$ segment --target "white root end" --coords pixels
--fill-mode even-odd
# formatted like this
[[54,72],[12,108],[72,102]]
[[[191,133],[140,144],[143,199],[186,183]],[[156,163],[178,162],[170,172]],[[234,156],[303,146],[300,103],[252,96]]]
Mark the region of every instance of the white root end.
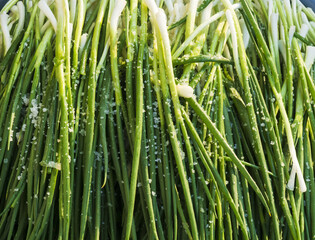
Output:
[[309,24],[309,21],[305,13],[303,12],[301,12],[301,16],[303,23]]
[[243,6],[239,3],[236,3],[232,5],[232,8],[235,10],[240,8]]
[[289,9],[292,9],[291,5],[289,0],[284,0],[284,5],[287,9],[291,10]]
[[295,180],[296,172],[292,170],[293,171],[291,171],[289,180],[287,184],[287,188],[291,191],[295,190],[294,189],[295,184]]
[[278,20],[279,14],[277,13],[272,13],[270,18],[271,20],[271,33],[272,39],[274,46],[274,47],[277,51],[278,47],[279,36],[278,33]]
[[12,41],[10,34],[8,23],[8,15],[6,13],[2,13],[1,15],[0,13],[0,26],[3,34],[4,46],[4,55],[7,52],[11,45],[11,41]]
[[188,21],[186,23],[186,30],[184,31],[189,31],[186,33],[190,34],[193,31],[195,23],[195,20],[197,12],[198,0],[190,0],[188,4],[188,13],[187,17]]
[[240,24],[243,36],[244,47],[246,50],[249,44],[250,38],[250,36],[248,30],[245,23],[244,19],[241,19],[239,22]]
[[194,91],[193,88],[188,85],[176,85],[177,92],[180,97],[188,98],[192,98],[194,96],[193,91]]
[[[309,26],[309,23],[303,23],[301,26],[299,33],[301,36],[305,38],[308,32],[310,24]],[[302,45],[300,41],[299,45],[300,49]]]
[[291,45],[294,34],[296,30],[296,27],[295,26],[291,26],[289,30],[289,41],[290,45]]
[[173,2],[170,0],[166,0],[164,1],[166,6],[168,10],[168,12],[172,12],[174,8],[173,7]]
[[240,65],[238,51],[237,34],[235,27],[234,22],[231,11],[229,10],[230,9],[226,10],[226,17],[229,25],[230,33],[231,33],[233,49],[232,48],[233,54],[233,58],[235,62],[235,65],[238,76],[241,77],[242,75],[241,67]]
[[306,47],[305,60],[305,65],[307,70],[309,71],[314,62],[315,58],[315,47],[313,46],[308,46]]
[[158,11],[155,16],[156,16],[156,21],[158,25],[159,30],[164,44],[164,47],[170,47],[169,36],[168,38],[167,22],[165,13],[163,9],[159,8]]
[[297,174],[299,184],[299,188],[300,192],[306,192],[307,189],[306,186],[301,170],[299,165],[297,166],[293,162],[293,166],[290,175],[289,182],[288,180],[287,188],[292,191],[294,190],[295,182],[295,175]]
[[299,33],[302,37],[306,37],[307,33],[308,33],[309,27],[308,25],[304,23],[305,24],[302,24],[301,28],[299,32]]
[[56,33],[57,31],[57,21],[54,14],[53,13],[49,7],[45,0],[40,0],[38,3],[38,5],[39,9],[43,12],[46,17],[47,17],[55,31]]
[[88,33],[85,33],[81,35],[80,41],[79,52],[81,53],[82,52],[85,45],[87,41],[88,35]]
[[205,22],[209,17],[210,15],[211,17],[211,14],[213,6],[213,2],[211,2],[201,13],[201,22]]
[[[178,1],[178,2],[174,4],[174,11],[173,11],[175,14],[175,21],[178,21],[185,16],[187,11],[186,7],[182,1]],[[203,12],[206,10],[205,8]]]
[[17,4],[18,11],[19,15],[19,19],[15,34],[14,33],[14,38],[21,32],[24,26],[25,20],[25,7],[23,3],[24,2],[19,1]]
[[[199,25],[192,33],[182,44],[175,52],[172,56],[173,58],[174,59],[179,57],[186,48],[199,33],[205,29],[208,25],[222,17],[225,13],[224,11],[219,11],[221,12],[218,12],[209,18],[204,22]],[[233,4],[232,7],[234,10],[242,7],[240,3],[235,3],[237,4]]]
[[29,1],[27,1],[26,5],[27,3],[27,11],[30,11],[31,7],[32,9],[33,3],[31,0]]
[[290,154],[292,158],[293,164],[289,180],[287,186],[288,189],[293,190],[294,188],[295,178],[295,174],[297,174],[299,185],[299,189],[301,192],[305,192],[307,190],[306,188],[306,184],[298,161],[295,150],[294,145],[289,144],[289,148]]
[[304,175],[299,175],[299,172],[298,174],[299,188],[300,192],[306,192],[307,190],[306,184],[304,179],[303,176]]
[[45,21],[46,16],[45,15],[43,11],[40,11],[39,14],[39,19],[38,17],[39,25],[40,27],[41,25],[41,31],[43,28],[44,24],[45,24],[48,22],[44,23]]
[[[187,9],[188,3],[186,6],[183,2],[183,0],[177,0],[176,2],[175,0],[174,6],[172,12],[168,12],[168,24],[171,25],[173,23],[178,21],[187,15]],[[174,32],[176,32],[178,31],[176,28]],[[159,5],[158,3],[157,5]],[[203,10],[202,12],[204,12]]]
[[71,44],[71,40],[73,31],[73,23],[70,23],[69,21],[68,28],[68,38]]
[[158,11],[158,7],[155,1],[153,0],[144,0],[145,3],[149,9],[151,14],[152,14],[153,17],[155,17],[155,15],[156,15]]
[[76,13],[76,9],[77,1],[75,0],[71,0],[70,3],[70,22],[73,23],[75,19]]
[[115,4],[114,8],[111,15],[110,24],[111,29],[116,30],[117,30],[118,26],[118,21],[121,14],[126,4],[126,1],[122,0],[117,0]]
[[268,14],[269,23],[270,21],[272,24],[272,19],[271,21],[272,17],[273,13],[274,15],[273,10],[273,1],[269,1]]

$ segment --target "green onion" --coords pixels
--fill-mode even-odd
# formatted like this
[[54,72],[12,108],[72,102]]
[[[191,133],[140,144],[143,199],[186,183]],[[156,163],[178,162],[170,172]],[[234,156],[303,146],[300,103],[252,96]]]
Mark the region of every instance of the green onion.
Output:
[[315,133],[315,13],[298,1],[280,0],[199,1],[111,0],[50,0],[10,0],[0,12],[0,236],[4,239],[223,239],[313,239],[315,235],[315,183],[314,179]]

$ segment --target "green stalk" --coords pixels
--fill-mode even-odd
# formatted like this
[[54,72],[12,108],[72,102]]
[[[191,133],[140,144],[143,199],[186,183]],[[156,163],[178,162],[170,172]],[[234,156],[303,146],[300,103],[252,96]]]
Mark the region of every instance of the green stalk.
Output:
[[109,66],[108,67],[105,71],[105,73],[100,75],[100,78],[103,79],[101,90],[101,94],[100,101],[101,105],[99,109],[100,113],[99,116],[100,136],[100,140],[102,147],[104,162],[104,177],[103,181],[102,188],[106,185],[108,172],[108,145],[106,137],[107,136],[106,121],[107,121],[106,112],[109,111],[109,97],[111,84]]
[[[300,173],[300,168],[297,162],[296,152],[295,150],[290,123],[286,112],[280,91],[280,84],[278,80],[278,74],[276,68],[276,66],[268,49],[268,47],[264,39],[256,21],[250,9],[246,0],[242,0],[243,7],[246,14],[246,16],[249,20],[254,32],[256,36],[257,42],[262,50],[264,54],[264,59],[261,60],[265,62],[266,66],[265,67],[269,70],[268,79],[271,86],[272,91],[277,101],[280,112],[283,119],[288,145],[291,157],[295,163],[294,165]],[[302,185],[304,181],[299,174],[299,181],[301,185],[301,190],[304,191],[306,187]]]
[[72,66],[76,72],[73,72],[72,86],[73,92],[76,88],[77,90],[75,81],[77,80],[77,71],[78,73],[77,67],[79,64],[79,50],[81,39],[82,32],[85,18],[86,10],[86,0],[78,0],[77,9],[77,15],[74,27],[74,40],[72,50]]
[[100,32],[105,12],[106,7],[108,0],[102,0],[99,4],[99,9],[93,34],[90,60],[90,69],[88,81],[87,100],[87,114],[86,135],[84,141],[84,157],[83,194],[82,207],[81,212],[80,235],[80,239],[84,239],[89,204],[90,190],[91,186],[92,170],[93,160],[94,158],[92,149],[93,147],[95,112],[95,106],[96,84],[97,80],[95,74],[97,63],[98,48]]
[[[146,152],[147,151],[145,147],[147,141],[146,136],[146,131],[144,127],[143,126],[142,143],[141,152],[140,167],[139,176],[142,186],[143,184],[145,203],[145,213],[146,215],[148,211],[148,221],[149,231],[152,238],[159,239],[156,226],[156,219],[153,207],[153,198],[157,198],[156,192],[152,190],[151,186],[152,180],[149,176],[148,164],[148,160],[146,159],[149,159]],[[144,126],[145,124],[145,119],[143,124]],[[141,48],[141,43],[140,46],[139,51]],[[150,167],[151,165],[153,163],[150,163]]]
[[[263,109],[263,116],[267,129],[269,129],[269,134],[270,142],[274,142],[274,145],[272,145],[273,152],[275,156],[277,168],[276,168],[278,179],[279,185],[280,199],[280,203],[289,226],[292,236],[296,236],[295,227],[297,226],[297,222],[294,223],[290,211],[288,203],[286,199],[285,192],[285,182],[284,173],[285,167],[284,162],[283,155],[280,144],[275,132],[276,128],[271,120],[270,114],[268,112],[267,107],[262,94],[261,90],[258,85],[258,81],[254,74],[254,70],[253,70],[251,65],[249,64],[250,71],[254,77],[252,78],[253,82],[252,86],[253,91],[257,93],[259,104],[259,108]],[[297,109],[296,112],[297,115]]]
[[[131,135],[135,134],[133,131],[134,128],[136,123],[134,114],[135,110],[134,101],[135,103],[134,88],[132,78],[133,78],[134,58],[136,58],[135,53],[137,49],[137,23],[138,13],[137,15],[138,9],[138,0],[131,0],[130,3],[130,19],[127,20],[127,24],[129,24],[128,28],[127,37],[127,55],[126,62],[127,60],[126,67],[126,89],[127,107],[130,127],[131,131]],[[142,9],[141,12],[142,14]]]
[[64,60],[65,54],[63,46],[65,42],[64,30],[65,28],[65,20],[64,13],[63,9],[65,8],[65,4],[63,0],[57,0],[56,5],[58,10],[57,13],[57,22],[56,45],[56,64],[57,62],[56,71],[56,77],[59,83],[59,99],[61,103],[61,112],[60,135],[60,152],[62,172],[61,175],[63,187],[62,195],[61,197],[64,209],[64,216],[62,230],[63,228],[63,238],[67,240],[69,236],[70,220],[70,204],[71,200],[70,179],[70,164],[71,159],[69,153],[69,141],[68,108],[66,88],[65,80],[64,65]]
[[189,104],[194,110],[196,113],[206,125],[207,127],[213,135],[223,148],[227,154],[238,168],[239,170],[246,179],[256,193],[259,198],[264,206],[265,206],[268,212],[269,212],[269,208],[266,201],[259,188],[248,172],[244,166],[235,154],[232,149],[223,137],[204,111],[196,101],[195,99],[191,98],[187,99],[186,99]]
[[[168,90],[168,86],[169,85],[171,96],[173,101],[175,114],[177,121],[180,125],[184,135],[187,135],[185,126],[181,114],[179,101],[176,88],[172,64],[170,45],[167,38],[166,25],[163,19],[163,13],[160,11],[154,20],[154,25],[156,29],[156,33],[157,41],[160,42],[159,52],[159,56],[161,76],[162,91],[164,96],[164,109],[166,116],[166,122],[171,139],[172,146],[174,155],[179,173],[184,192],[190,222],[192,229],[192,235],[194,239],[197,239],[198,233],[195,215],[190,193],[189,186],[183,164],[182,159],[181,152],[181,148],[179,144],[175,126],[174,125],[171,115],[169,94]],[[167,86],[166,75],[164,71],[165,66],[168,79],[168,84]],[[189,152],[190,144],[185,143],[188,152]],[[185,138],[185,141],[189,141],[189,139]],[[162,49],[164,50],[162,53]],[[163,61],[165,58],[165,62]]]
[[[141,34],[139,51],[138,56],[137,70],[136,77],[137,75],[136,89],[137,93],[136,98],[136,120],[135,131],[134,146],[131,176],[130,185],[130,189],[128,201],[128,207],[126,227],[124,239],[129,240],[130,236],[132,221],[136,194],[137,180],[140,159],[141,149],[141,142],[143,123],[143,106],[144,102],[143,97],[143,67],[144,49],[147,39],[147,26],[146,22],[147,16],[147,9],[143,3],[141,6]],[[155,229],[154,233],[157,237],[156,229]],[[153,226],[155,227],[155,223]]]
[[[162,159],[161,152],[157,153],[155,152],[157,148],[160,148],[160,139],[157,138],[160,137],[158,126],[158,123],[156,123],[156,120],[153,115],[158,112],[157,106],[152,105],[152,89],[150,79],[150,75],[149,68],[150,70],[148,51],[147,45],[144,54],[144,84],[145,88],[144,92],[145,96],[145,106],[147,106],[146,113],[146,122],[147,140],[149,147],[149,154],[148,152],[150,168],[149,169],[149,176],[152,181],[150,186],[152,191],[156,193],[157,191],[157,184],[156,175],[158,174],[160,186],[160,190],[165,188],[165,183],[164,179],[162,175]],[[161,239],[165,239],[164,235],[163,226],[161,220],[157,198],[156,196],[152,199],[153,201],[154,214],[157,219],[157,227],[158,235]],[[165,195],[163,190],[161,193],[163,201],[165,202]],[[156,173],[156,166],[158,169],[158,173]]]
[[[189,129],[198,145],[198,147],[200,150],[200,155],[206,168],[207,168],[208,173],[210,173],[212,178],[218,187],[222,192],[226,198],[229,203],[241,226],[241,228],[243,235],[245,239],[248,239],[247,231],[244,223],[239,214],[236,206],[220,175],[216,169],[216,168],[210,159],[197,133],[191,122],[188,117],[187,113],[183,110],[182,110],[185,121],[189,128]],[[218,204],[221,208],[221,202],[219,205],[217,201],[217,206]],[[219,199],[219,195],[217,195],[217,200]],[[221,210],[220,211],[219,209],[218,214],[220,214]],[[221,219],[218,220],[222,220],[222,217]],[[217,216],[220,217],[220,215]]]
[[[167,238],[171,240],[174,236],[173,233],[172,208],[172,192],[170,174],[170,168],[168,155],[167,151],[166,140],[166,131],[165,133],[166,125],[165,127],[166,122],[164,116],[163,103],[162,105],[161,87],[158,78],[158,74],[153,74],[153,80],[154,88],[156,95],[158,105],[158,109],[160,121],[161,141],[161,146],[160,148],[162,152],[162,158],[163,170],[165,181],[165,193],[164,204],[166,211],[167,234]],[[158,73],[158,56],[159,54],[157,41],[154,41],[153,64],[153,68],[154,72]],[[164,70],[162,70],[160,74],[165,75]]]
[[[18,71],[21,66],[21,61],[20,63],[22,53],[24,48],[24,46],[30,36],[33,32],[33,25],[34,23],[37,10],[37,6],[36,4],[32,11],[28,27],[25,32],[22,40],[19,47],[18,51],[15,56],[13,61],[12,64],[8,81],[7,89],[5,95],[4,93],[4,98],[1,97],[1,102],[0,110],[1,108],[0,119],[0,126],[3,126],[3,122],[5,115],[5,110],[6,110],[12,88],[15,80],[16,80]],[[30,66],[29,69],[31,69]],[[1,157],[0,160],[1,162]]]
[[[310,159],[309,157],[307,161],[308,161],[309,165],[308,164],[310,175],[310,199],[310,205],[311,210],[309,224],[310,226],[311,236],[314,236],[315,234],[315,193],[314,168],[314,162],[309,160],[314,159],[315,153],[315,142],[314,131],[310,132],[309,136],[310,135],[308,144],[309,146],[309,151]],[[313,182],[312,180],[313,178]]]

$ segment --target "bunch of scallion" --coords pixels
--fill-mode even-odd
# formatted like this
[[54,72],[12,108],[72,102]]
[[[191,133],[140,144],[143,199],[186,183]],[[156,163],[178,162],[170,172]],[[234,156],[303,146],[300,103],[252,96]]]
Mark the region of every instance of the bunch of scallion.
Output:
[[0,13],[0,239],[75,239],[275,239],[310,240],[315,238],[315,189],[314,174],[315,140],[315,13],[295,0],[143,0],[10,0]]

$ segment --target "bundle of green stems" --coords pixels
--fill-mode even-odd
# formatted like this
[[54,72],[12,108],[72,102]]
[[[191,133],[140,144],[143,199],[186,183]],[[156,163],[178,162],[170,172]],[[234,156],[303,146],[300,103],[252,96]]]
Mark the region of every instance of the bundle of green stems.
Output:
[[21,0],[10,0],[0,12],[0,239],[222,239],[278,239],[309,240],[315,238],[315,183],[314,179],[315,131],[315,13],[297,0],[149,0]]

